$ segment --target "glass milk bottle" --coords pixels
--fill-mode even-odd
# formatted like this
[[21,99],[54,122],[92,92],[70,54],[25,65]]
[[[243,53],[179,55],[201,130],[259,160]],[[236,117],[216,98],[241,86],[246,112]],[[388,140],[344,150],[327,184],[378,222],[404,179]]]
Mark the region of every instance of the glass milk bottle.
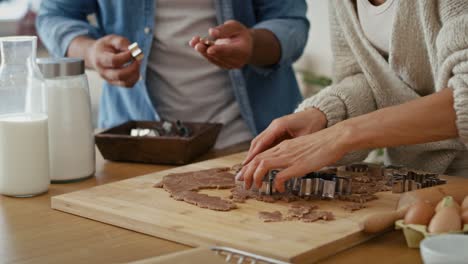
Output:
[[0,68],[0,194],[18,197],[28,197],[37,195],[47,191],[50,183],[49,174],[48,122],[48,118],[46,110],[46,98],[43,79],[35,62],[36,56],[36,46],[37,38],[32,36],[20,36],[0,38],[1,63]]
[[95,171],[95,158],[94,135],[92,120],[91,103],[87,77],[86,78],[84,60],[76,58],[41,58],[36,61],[45,80],[47,90],[49,137],[50,163],[50,178],[53,183],[73,182],[93,176]]

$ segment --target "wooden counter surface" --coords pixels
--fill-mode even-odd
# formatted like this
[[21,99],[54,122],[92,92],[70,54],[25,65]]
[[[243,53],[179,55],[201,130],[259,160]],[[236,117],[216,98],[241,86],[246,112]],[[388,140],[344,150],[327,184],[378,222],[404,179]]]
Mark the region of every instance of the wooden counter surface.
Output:
[[[167,166],[121,163],[107,162],[97,153],[96,176],[81,182],[51,185],[49,193],[33,198],[13,198],[0,196],[0,263],[119,263],[140,260],[189,249],[187,246],[112,226],[50,209],[50,197],[90,187],[171,168]],[[403,236],[400,232],[392,231],[368,242],[340,253],[321,263],[344,263],[348,264],[357,263],[421,263],[419,251],[407,248]],[[247,149],[244,144],[225,151],[208,153],[203,159],[218,157]]]

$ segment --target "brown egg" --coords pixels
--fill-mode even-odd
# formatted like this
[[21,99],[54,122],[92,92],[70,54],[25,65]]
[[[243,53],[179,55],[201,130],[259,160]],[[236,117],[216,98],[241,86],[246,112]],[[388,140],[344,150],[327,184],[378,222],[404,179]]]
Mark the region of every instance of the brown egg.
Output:
[[404,223],[407,224],[413,224],[428,225],[435,212],[434,208],[430,203],[422,201],[419,201],[412,205],[411,205],[406,214],[404,218]]
[[454,200],[452,196],[445,196],[437,205],[435,211],[438,212],[443,207],[453,207],[460,211],[460,205]]
[[430,222],[428,229],[429,233],[445,233],[449,232],[460,231],[462,226],[460,213],[458,209],[453,207],[442,207],[434,216]]
[[468,210],[468,196],[466,196],[463,201],[461,206],[462,210],[463,211],[464,211]]
[[462,214],[462,216],[461,216],[463,224],[468,224],[468,210],[465,210]]

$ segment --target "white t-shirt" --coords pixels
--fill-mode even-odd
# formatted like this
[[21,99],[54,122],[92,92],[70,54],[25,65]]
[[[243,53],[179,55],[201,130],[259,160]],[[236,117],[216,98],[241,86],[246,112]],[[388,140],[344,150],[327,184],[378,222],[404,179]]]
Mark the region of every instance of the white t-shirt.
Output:
[[189,40],[196,35],[204,36],[208,34],[208,29],[217,25],[215,5],[214,0],[156,0],[155,28],[154,37],[148,67],[148,92],[162,119],[169,120],[177,120],[197,122],[218,122],[224,124],[214,148],[223,148],[230,145],[247,141],[253,137],[241,115],[239,105],[236,101],[228,72],[210,63],[200,54],[188,45]]
[[399,0],[386,0],[386,2],[378,6],[371,4],[369,0],[357,0],[357,6],[360,23],[365,35],[370,42],[383,56],[387,57],[390,49],[390,43],[393,26],[393,21],[395,16],[397,3],[394,3]]

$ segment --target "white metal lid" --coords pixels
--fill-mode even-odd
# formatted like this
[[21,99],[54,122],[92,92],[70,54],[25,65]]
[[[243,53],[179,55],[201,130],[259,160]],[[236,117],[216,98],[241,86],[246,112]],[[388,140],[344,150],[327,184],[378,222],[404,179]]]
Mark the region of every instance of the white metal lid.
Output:
[[36,62],[44,77],[45,78],[52,78],[70,76],[82,75],[85,71],[85,67],[84,60],[79,58],[40,58],[36,60]]

